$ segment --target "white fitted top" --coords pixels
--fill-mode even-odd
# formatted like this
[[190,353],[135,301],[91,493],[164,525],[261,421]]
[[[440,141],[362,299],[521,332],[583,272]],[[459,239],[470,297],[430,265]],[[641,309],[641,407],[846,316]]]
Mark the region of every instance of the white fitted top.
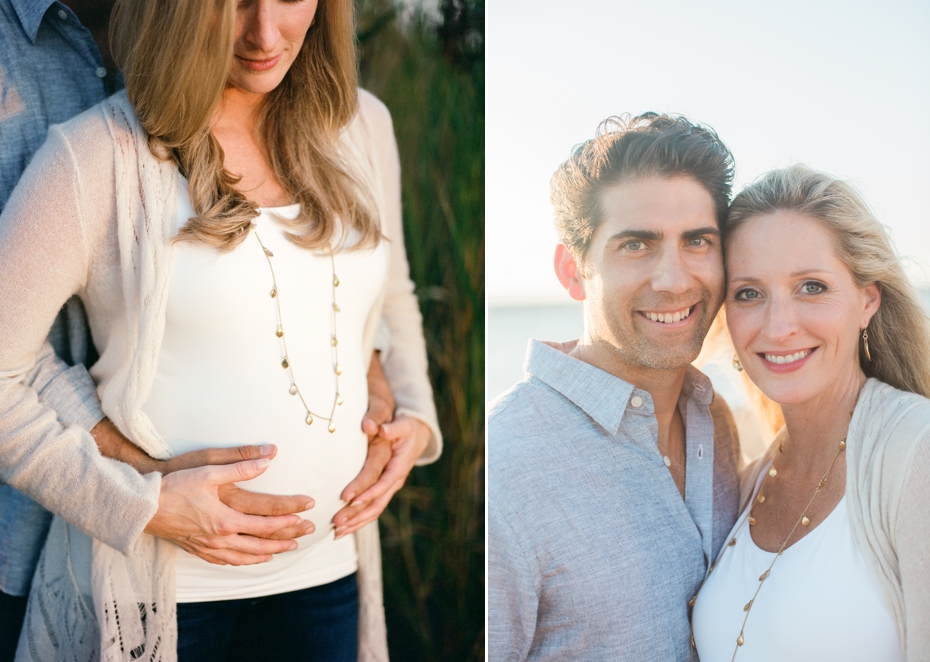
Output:
[[[382,286],[387,251],[382,242],[377,248],[337,253],[334,269],[341,283],[336,291],[340,367],[339,388],[345,402],[334,411],[335,433],[328,432],[326,420],[305,424],[306,412],[297,396],[289,395],[290,376],[281,364],[283,357],[269,267],[259,242],[252,234],[231,252],[223,253],[206,246],[184,242],[174,244],[164,333],[154,383],[143,410],[176,454],[202,448],[275,443],[279,453],[264,474],[240,486],[256,492],[311,495],[317,505],[303,516],[314,522],[317,531],[298,540],[298,550],[279,554],[267,563],[239,567],[214,565],[182,551],[177,559],[177,600],[182,603],[257,597],[321,585],[351,574],[358,568],[354,536],[334,540],[333,516],[344,506],[339,495],[361,469],[367,452],[367,439],[360,427],[367,406],[367,374],[370,357],[362,357],[362,336],[366,318]],[[289,359],[298,385],[312,411],[328,416],[335,392],[331,338],[332,310],[332,270],[329,255],[313,253],[286,240],[282,225],[271,213],[294,219],[300,208],[296,205],[262,211],[254,223],[264,245],[272,251]],[[192,214],[185,180],[179,187],[177,227],[181,227]]]
[[[803,662],[809,660],[842,660],[846,662],[903,662],[904,658],[894,622],[882,599],[879,589],[852,538],[844,497],[826,519],[806,536],[789,547],[775,564],[756,598],[744,630],[744,642],[736,656],[737,662]],[[715,568],[700,591],[693,615],[694,635],[701,662],[730,662],[745,615],[743,609],[758,587],[760,575],[769,567],[776,554],[759,549],[751,538],[747,509],[737,521],[728,539],[736,538],[736,544],[723,550]],[[767,472],[767,467],[761,474],[753,498]]]

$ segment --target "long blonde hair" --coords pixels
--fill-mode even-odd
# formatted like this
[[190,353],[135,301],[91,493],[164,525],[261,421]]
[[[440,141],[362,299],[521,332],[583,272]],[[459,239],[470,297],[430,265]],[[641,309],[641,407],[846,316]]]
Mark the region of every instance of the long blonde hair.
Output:
[[[116,0],[110,31],[113,55],[124,76],[127,95],[149,136],[152,153],[173,160],[189,182],[189,197],[195,214],[179,232],[177,239],[205,243],[226,251],[235,248],[245,237],[259,208],[235,187],[239,179],[223,168],[223,150],[209,129],[214,110],[221,101],[233,55],[237,0]],[[357,72],[354,45],[354,15],[351,0],[327,0],[321,2],[297,57],[280,85],[267,96],[262,112],[260,129],[269,163],[288,196],[302,206],[298,218],[287,223],[295,230],[287,236],[298,245],[313,249],[341,246],[352,228],[361,234],[356,247],[376,245],[381,236],[372,193],[339,152],[338,137],[357,112]]]
[[859,288],[877,283],[881,291],[881,305],[867,326],[871,361],[866,358],[860,342],[859,364],[867,376],[874,377],[899,389],[930,397],[930,328],[924,308],[916,291],[908,279],[884,227],[877,221],[860,195],[851,185],[837,178],[799,164],[785,169],[773,170],[745,188],[733,200],[724,230],[725,238],[732,236],[735,229],[750,218],[779,211],[792,211],[819,220],[835,238],[836,254],[848,269]]

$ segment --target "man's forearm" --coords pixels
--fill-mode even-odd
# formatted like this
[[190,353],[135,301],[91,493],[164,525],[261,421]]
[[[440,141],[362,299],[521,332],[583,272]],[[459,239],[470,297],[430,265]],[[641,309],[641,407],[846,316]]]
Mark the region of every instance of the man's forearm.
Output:
[[163,466],[164,462],[153,459],[123,435],[115,425],[108,418],[104,418],[90,431],[102,455],[128,464],[141,474],[145,474],[155,471],[166,473]]

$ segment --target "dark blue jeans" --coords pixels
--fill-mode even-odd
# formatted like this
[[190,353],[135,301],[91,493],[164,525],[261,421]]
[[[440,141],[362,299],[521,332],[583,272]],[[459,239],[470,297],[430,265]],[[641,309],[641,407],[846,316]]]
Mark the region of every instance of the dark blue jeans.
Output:
[[268,660],[279,662],[357,662],[358,598],[356,578],[354,574],[326,585],[258,598],[222,601],[178,604],[178,662],[262,662]]
[[16,597],[0,592],[0,662],[10,662],[14,660],[16,648],[25,613],[27,602],[27,597]]

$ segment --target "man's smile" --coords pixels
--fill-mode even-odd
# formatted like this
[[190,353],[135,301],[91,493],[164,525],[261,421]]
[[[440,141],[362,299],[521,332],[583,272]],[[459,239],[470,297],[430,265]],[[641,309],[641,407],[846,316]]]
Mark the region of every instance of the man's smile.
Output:
[[674,311],[637,311],[637,313],[652,322],[660,324],[664,326],[673,325],[677,325],[676,328],[685,325],[685,321],[688,320],[696,308],[698,304],[693,305]]

